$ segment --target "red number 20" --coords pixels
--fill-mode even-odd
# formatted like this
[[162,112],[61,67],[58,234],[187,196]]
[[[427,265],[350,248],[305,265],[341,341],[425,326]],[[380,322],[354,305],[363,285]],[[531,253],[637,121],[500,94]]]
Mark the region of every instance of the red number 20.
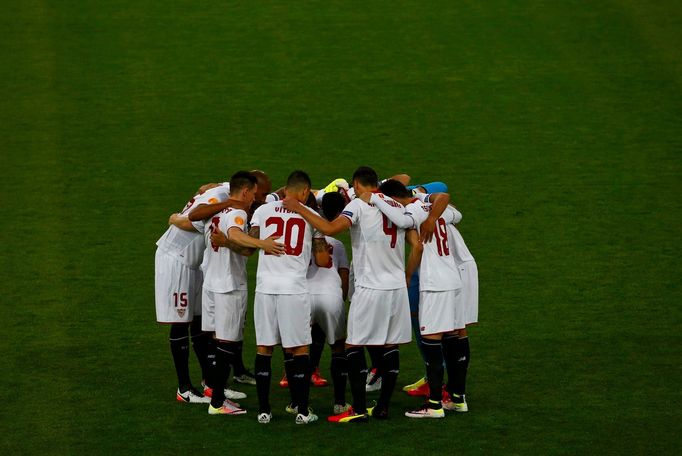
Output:
[[[303,245],[303,240],[305,232],[306,224],[305,220],[298,218],[289,218],[286,223],[281,217],[270,217],[265,221],[265,226],[268,227],[275,224],[275,231],[271,236],[280,237],[284,234],[285,255],[298,256],[302,253]],[[295,226],[297,229],[295,244],[292,243],[293,230]]]

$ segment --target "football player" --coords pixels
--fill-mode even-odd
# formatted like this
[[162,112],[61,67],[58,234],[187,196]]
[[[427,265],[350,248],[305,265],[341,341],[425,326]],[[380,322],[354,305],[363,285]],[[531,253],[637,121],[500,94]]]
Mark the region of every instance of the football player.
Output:
[[[429,204],[412,197],[411,192],[403,185],[396,181],[387,181],[379,188],[382,193],[391,197],[405,206],[404,212],[389,203],[380,194],[360,195],[363,200],[374,205],[396,225],[407,229],[417,228],[433,213],[437,219],[434,239],[422,245],[418,243],[411,253],[406,270],[406,277],[411,278],[413,272],[419,267],[420,272],[419,323],[430,391],[429,401],[418,409],[406,412],[406,416],[413,418],[444,418],[444,413],[441,401],[442,393],[441,388],[444,374],[443,365],[443,353],[450,353],[448,336],[457,336],[457,331],[465,326],[464,310],[460,298],[460,292],[462,285],[457,267],[448,242],[447,225],[457,223],[462,215],[451,206],[438,211]],[[455,359],[445,359],[446,365],[454,367],[448,372],[454,372]],[[408,231],[408,235],[415,235],[413,231]],[[454,382],[449,381],[450,388]]]
[[[259,406],[258,422],[263,424],[271,422],[272,416],[269,400],[271,377],[271,359],[274,345],[281,345],[294,356],[286,362],[291,365],[286,367],[291,394],[298,409],[295,420],[296,424],[308,424],[317,420],[317,416],[310,411],[308,405],[310,382],[309,351],[310,337],[310,300],[306,275],[312,252],[316,265],[328,265],[330,257],[324,237],[298,214],[286,209],[281,201],[267,203],[255,210],[251,222],[250,235],[262,239],[272,236],[281,236],[284,240],[285,254],[280,256],[270,255],[263,251],[259,253],[256,292],[254,304],[254,320],[256,331],[257,350],[255,368]],[[304,171],[293,171],[288,178],[285,189],[286,197],[301,203],[306,202],[310,194],[311,180]],[[302,206],[304,210],[316,215],[312,209]]]
[[[366,422],[369,414],[377,418],[387,418],[389,402],[394,388],[399,370],[399,345],[410,342],[411,338],[408,300],[404,274],[404,231],[395,226],[377,209],[356,198],[346,206],[340,216],[330,222],[315,214],[305,211],[304,207],[290,197],[284,200],[285,208],[299,213],[317,229],[330,237],[350,228],[355,276],[355,288],[348,316],[346,347],[353,404],[349,410],[341,414],[328,417],[329,422]],[[367,367],[363,346],[376,345],[383,347],[381,360],[383,379],[379,400],[375,407],[368,410],[366,406],[366,389]],[[376,172],[368,167],[360,167],[353,174],[352,184],[357,194],[377,191],[378,179]]]
[[170,218],[169,227],[158,241],[155,259],[155,290],[156,316],[159,323],[170,324],[169,340],[178,382],[176,397],[178,401],[193,403],[206,403],[210,400],[203,393],[192,386],[189,371],[189,352],[190,332],[194,350],[200,364],[204,380],[210,379],[212,375],[211,344],[211,335],[202,331],[201,302],[201,290],[203,277],[199,267],[203,258],[204,247],[203,224],[193,225],[187,218],[187,213],[196,205],[212,201],[216,202],[228,200],[229,192],[222,186],[209,189],[202,188],[199,193],[189,200],[180,214],[173,214]]

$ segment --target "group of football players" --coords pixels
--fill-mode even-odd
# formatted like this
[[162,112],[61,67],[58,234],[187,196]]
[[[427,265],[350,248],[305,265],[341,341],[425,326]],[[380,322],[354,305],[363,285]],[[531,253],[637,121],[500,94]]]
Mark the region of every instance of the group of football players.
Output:
[[[242,415],[247,412],[237,401],[247,396],[227,385],[231,368],[234,382],[255,385],[258,398],[258,423],[269,423],[273,417],[270,402],[273,348],[279,345],[283,348],[285,376],[279,384],[289,388],[290,402],[286,409],[300,425],[319,419],[308,405],[310,386],[327,384],[319,372],[319,359],[325,342],[331,346],[331,377],[334,393],[333,413],[326,418],[330,422],[366,422],[371,418],[388,419],[389,404],[399,373],[399,346],[411,342],[412,327],[424,363],[426,376],[403,389],[410,395],[428,397],[425,404],[404,414],[411,418],[444,418],[446,409],[466,413],[465,387],[470,348],[465,327],[478,321],[478,276],[476,264],[455,225],[463,218],[451,203],[446,185],[439,182],[407,187],[410,177],[401,173],[381,182],[373,169],[362,166],[355,171],[350,184],[341,178],[314,192],[310,178],[303,170],[290,173],[285,186],[273,193],[270,179],[263,171],[238,171],[227,183],[203,185],[181,212],[171,215],[168,229],[157,243],[155,270],[156,321],[170,325],[170,346],[178,380],[177,401],[208,404],[208,414]],[[242,347],[248,297],[246,261],[255,251],[259,251],[254,304],[254,321],[257,350],[253,375],[243,364]],[[193,388],[189,372],[190,341],[202,369],[202,389]],[[349,229],[352,246],[352,265],[348,261],[343,243],[332,237]],[[365,392],[380,390],[378,401],[368,408]],[[352,405],[346,402],[346,381],[351,385]],[[371,359],[371,370],[364,355],[366,347]],[[412,247],[405,262],[405,242]],[[346,314],[345,300],[351,301]]]

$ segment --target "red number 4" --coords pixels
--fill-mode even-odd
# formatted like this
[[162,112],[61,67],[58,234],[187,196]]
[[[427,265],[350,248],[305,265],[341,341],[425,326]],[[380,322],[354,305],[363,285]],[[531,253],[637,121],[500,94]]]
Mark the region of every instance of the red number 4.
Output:
[[397,227],[388,219],[386,215],[383,215],[383,230],[385,234],[391,237],[390,244],[390,248],[395,248],[397,239]]

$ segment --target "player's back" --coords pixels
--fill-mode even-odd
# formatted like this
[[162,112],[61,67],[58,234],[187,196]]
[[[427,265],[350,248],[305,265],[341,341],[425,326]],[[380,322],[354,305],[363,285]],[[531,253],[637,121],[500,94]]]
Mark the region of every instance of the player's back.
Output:
[[330,236],[326,236],[325,239],[330,249],[330,261],[328,265],[322,266],[318,266],[312,258],[307,272],[308,287],[311,294],[334,294],[341,293],[342,282],[338,272],[339,268],[349,268],[345,247],[342,242]]
[[[386,290],[395,289],[405,287],[404,264],[404,230],[396,226],[372,204],[368,204],[356,198],[345,207],[342,214],[351,221],[351,236],[355,281],[356,285],[368,288]],[[403,206],[382,194],[378,194],[392,205]]]
[[470,261],[474,261],[474,258],[467,247],[461,234],[455,225],[448,225],[448,234],[451,241],[451,247],[454,259],[457,265]]
[[[458,289],[462,286],[459,273],[456,266],[453,254],[452,242],[448,233],[448,225],[452,226],[457,217],[454,211],[448,207],[436,221],[433,237],[431,241],[423,244],[423,252],[419,272],[419,277],[420,290],[427,291],[442,291]],[[431,204],[416,200],[406,206],[406,213],[411,214],[418,228],[427,218],[431,210]]]
[[[202,221],[191,223],[197,231],[186,231],[171,225],[156,243],[159,249],[172,256],[182,263],[192,268],[198,268],[202,261],[205,247],[204,237],[203,235],[205,223]],[[209,190],[201,194],[196,195],[187,202],[180,215],[188,215],[191,210],[198,205],[203,204],[225,201],[229,198],[229,183],[227,183]]]
[[228,248],[215,246],[211,243],[210,236],[216,230],[226,233],[229,240],[229,230],[234,227],[244,231],[246,224],[247,215],[245,210],[228,208],[212,217],[210,223],[206,224],[204,236],[206,246],[202,268],[204,275],[203,285],[207,290],[219,293],[225,293],[235,290],[247,290],[247,278],[246,267],[247,257],[235,252]]
[[274,294],[293,294],[308,293],[306,275],[312,252],[312,242],[314,229],[299,215],[284,208],[281,201],[265,203],[254,212],[251,222],[251,227],[258,226],[260,230],[260,239],[265,239],[272,236],[278,237],[278,242],[285,244],[285,254],[279,256],[267,254],[262,249],[259,254],[256,291],[261,293]]

